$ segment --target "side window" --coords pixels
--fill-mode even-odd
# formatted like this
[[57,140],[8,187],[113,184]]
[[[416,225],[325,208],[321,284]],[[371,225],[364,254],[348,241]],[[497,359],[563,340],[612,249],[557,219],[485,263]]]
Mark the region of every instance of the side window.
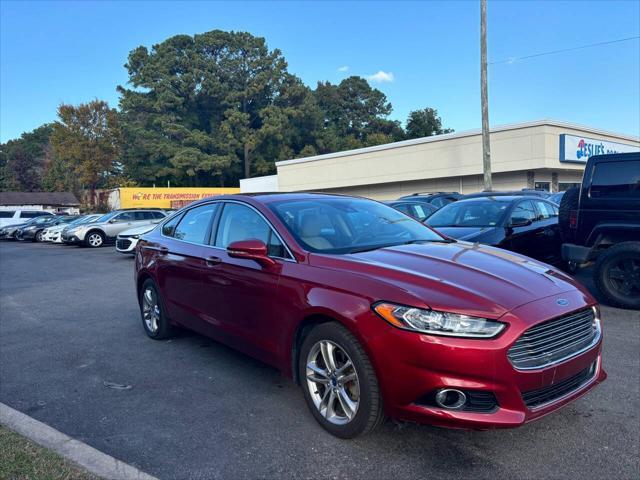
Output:
[[393,207],[399,211],[408,215],[412,215],[412,212],[410,212],[409,207],[409,205],[405,204],[397,204]]
[[227,203],[224,207],[220,220],[214,244],[219,247],[226,248],[233,242],[243,240],[255,239],[263,241],[267,246],[269,255],[284,258],[288,257],[286,250],[271,228],[257,212],[246,206],[234,203]]
[[434,207],[439,208],[441,207],[446,203],[444,202],[448,203],[450,202],[446,202],[445,198],[441,197],[439,197],[430,202]]
[[0,211],[0,218],[12,218],[15,212],[13,211]]
[[162,212],[154,211],[155,212],[150,212],[151,216],[151,218],[156,219],[160,219],[165,218],[165,216]]
[[608,162],[596,164],[594,170],[591,183],[589,196],[593,198],[640,198],[640,161],[623,161],[621,162]]
[[168,237],[172,237],[174,236],[176,227],[178,223],[182,217],[182,215],[177,215],[169,221],[165,223],[162,227],[162,234]]
[[173,236],[175,238],[181,240],[199,244],[208,244],[209,228],[212,220],[218,207],[218,203],[212,203],[193,208],[187,211],[182,217],[176,227]]
[[557,209],[552,205],[548,203],[540,201],[535,202],[535,203],[541,219],[547,219],[558,216]]
[[45,213],[44,212],[32,211],[21,211],[20,216],[22,218],[34,218],[39,217],[45,215]]
[[137,212],[123,212],[115,217],[115,221],[116,223],[125,222],[129,222],[135,220],[135,213]]
[[532,222],[536,220],[537,214],[531,201],[523,201],[518,204],[511,214],[511,223],[519,224],[524,223],[528,220],[532,221]]

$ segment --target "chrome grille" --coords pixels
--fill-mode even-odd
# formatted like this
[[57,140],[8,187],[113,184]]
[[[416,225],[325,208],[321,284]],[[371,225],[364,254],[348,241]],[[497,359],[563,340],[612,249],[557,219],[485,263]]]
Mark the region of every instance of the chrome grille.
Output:
[[516,369],[523,370],[541,368],[568,359],[592,347],[598,340],[600,336],[600,326],[595,317],[594,309],[589,308],[572,314],[541,323],[525,331],[509,350],[508,355],[509,360]]

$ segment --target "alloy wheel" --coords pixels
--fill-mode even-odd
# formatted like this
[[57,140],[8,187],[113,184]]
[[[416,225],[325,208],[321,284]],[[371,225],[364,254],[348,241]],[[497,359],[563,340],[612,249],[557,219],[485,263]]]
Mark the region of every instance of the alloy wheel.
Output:
[[103,241],[102,236],[98,233],[91,233],[88,238],[88,242],[91,247],[99,247],[102,245]]
[[44,232],[40,231],[36,234],[36,241],[38,242],[42,242],[43,240],[43,233]]
[[143,296],[143,317],[146,327],[153,335],[158,331],[160,316],[160,310],[156,293],[154,289],[148,286],[144,291]]
[[335,343],[327,340],[321,340],[312,347],[307,357],[306,370],[307,387],[315,406],[323,417],[332,424],[343,425],[352,421],[357,412],[360,401],[360,387],[357,373],[354,365],[345,350]]

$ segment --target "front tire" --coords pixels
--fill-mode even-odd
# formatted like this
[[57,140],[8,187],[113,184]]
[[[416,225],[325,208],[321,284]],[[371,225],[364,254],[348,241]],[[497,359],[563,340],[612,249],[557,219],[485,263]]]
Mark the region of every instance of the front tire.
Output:
[[323,428],[335,436],[346,439],[370,432],[377,428],[384,420],[383,404],[376,375],[368,356],[355,336],[340,324],[331,322],[315,326],[303,341],[298,360],[299,376],[301,385],[306,402],[313,415]]
[[622,242],[608,248],[598,256],[594,271],[594,280],[597,288],[605,298],[607,303],[613,306],[630,309],[640,309],[640,242]]
[[97,231],[91,231],[86,235],[85,242],[85,246],[92,248],[98,248],[103,246],[105,242],[105,236],[101,232]]
[[159,340],[168,338],[173,335],[173,328],[165,312],[162,300],[157,287],[151,279],[146,279],[140,290],[139,299],[140,308],[143,327],[147,335],[154,340]]
[[42,243],[43,241],[43,230],[39,230],[36,234],[33,241],[35,242]]

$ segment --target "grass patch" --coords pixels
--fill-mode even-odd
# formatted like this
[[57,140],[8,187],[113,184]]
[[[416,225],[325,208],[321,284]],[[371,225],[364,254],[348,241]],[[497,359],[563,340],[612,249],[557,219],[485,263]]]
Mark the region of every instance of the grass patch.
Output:
[[0,479],[21,480],[100,480],[97,476],[91,474],[54,452],[40,446],[5,428],[0,425]]

